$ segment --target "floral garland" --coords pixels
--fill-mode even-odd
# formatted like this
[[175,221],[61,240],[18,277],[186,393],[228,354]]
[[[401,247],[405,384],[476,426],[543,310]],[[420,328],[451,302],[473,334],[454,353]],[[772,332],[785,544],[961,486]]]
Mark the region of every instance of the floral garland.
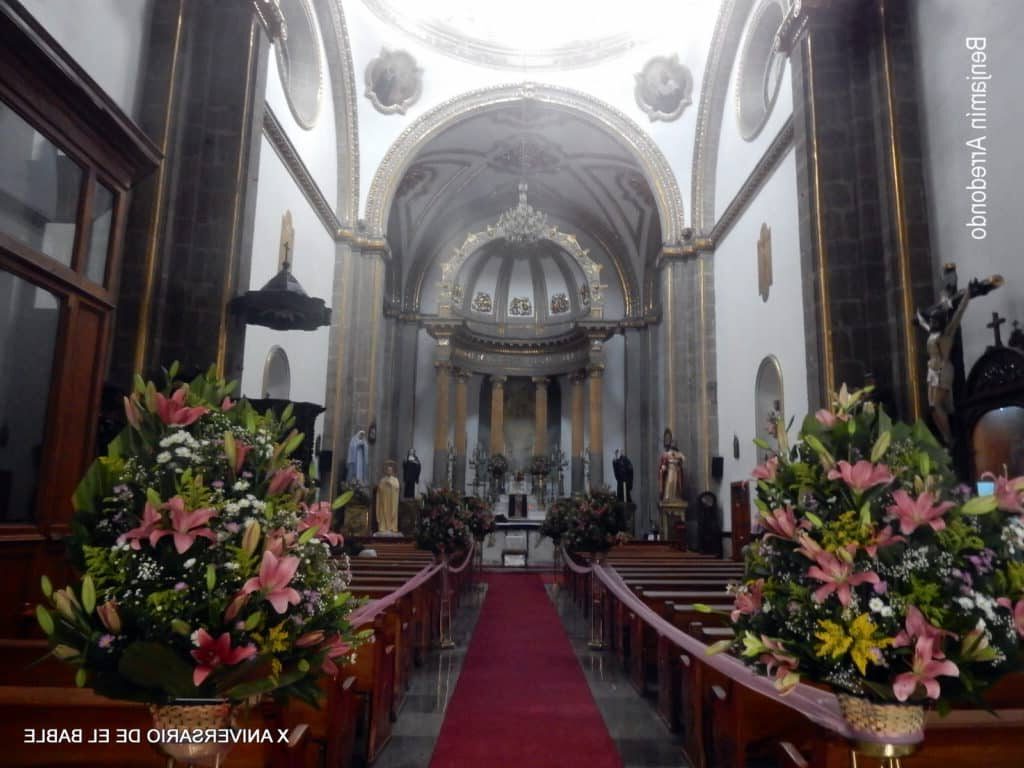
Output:
[[866,396],[870,390],[849,393],[844,386],[830,410],[821,410],[804,422],[798,444],[789,448],[784,428],[778,429],[779,450],[753,472],[758,481],[756,502],[766,533],[747,548],[745,581],[735,589],[735,640],[722,643],[758,670],[774,677],[779,688],[786,691],[803,678],[878,702],[948,701],[966,696],[973,698],[1017,663],[1024,630],[1024,478],[989,477],[995,484],[995,495],[970,498],[970,489],[956,484],[947,455],[924,426],[895,423]]
[[269,693],[317,701],[321,675],[337,673],[337,662],[350,655],[359,638],[348,625],[348,615],[358,604],[348,591],[347,559],[331,554],[343,541],[330,528],[331,504],[313,501],[301,472],[289,458],[303,440],[292,428],[291,412],[258,414],[246,401],[231,401],[233,387],[209,372],[188,384],[177,382],[173,365],[162,390],[137,378],[133,394],[124,402],[128,426],[89,470],[76,491],[71,552],[81,583],[56,590],[44,576],[45,604],[37,606],[37,618],[58,657],[78,667],[76,681],[108,697],[161,703],[176,698],[224,697],[233,701]]

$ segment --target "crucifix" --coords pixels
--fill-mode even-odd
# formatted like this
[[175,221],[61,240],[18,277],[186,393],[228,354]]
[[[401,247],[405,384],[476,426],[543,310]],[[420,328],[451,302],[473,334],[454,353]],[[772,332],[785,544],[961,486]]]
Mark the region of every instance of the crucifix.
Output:
[[998,312],[992,312],[992,321],[985,326],[991,329],[994,331],[995,338],[995,342],[994,346],[998,348],[1003,347],[1003,344],[1001,336],[1001,327],[1006,321],[1006,319],[1000,316]]

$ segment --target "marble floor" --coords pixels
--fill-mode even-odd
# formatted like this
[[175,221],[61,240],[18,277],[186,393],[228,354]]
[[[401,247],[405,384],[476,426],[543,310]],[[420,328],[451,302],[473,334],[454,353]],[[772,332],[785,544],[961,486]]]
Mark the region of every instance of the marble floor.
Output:
[[[625,768],[685,768],[679,743],[658,718],[651,703],[637,695],[625,675],[606,653],[590,650],[586,644],[588,625],[566,596],[549,585],[548,592],[562,621],[609,732],[619,750]],[[427,768],[448,704],[452,697],[485,595],[485,589],[464,599],[455,622],[456,648],[444,651],[434,649],[414,673],[411,684],[390,741],[375,763],[373,768]]]

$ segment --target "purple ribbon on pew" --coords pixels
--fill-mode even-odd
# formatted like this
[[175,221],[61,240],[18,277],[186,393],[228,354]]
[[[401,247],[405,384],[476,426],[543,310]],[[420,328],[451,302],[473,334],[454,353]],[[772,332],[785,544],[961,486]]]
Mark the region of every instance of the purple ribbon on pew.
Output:
[[462,564],[457,567],[451,567],[450,565],[446,565],[450,573],[461,573],[471,561],[476,545],[476,541],[472,539],[470,548]]
[[396,590],[384,597],[372,600],[354,611],[350,615],[350,624],[355,628],[371,623],[376,617],[380,613],[396,603],[400,599],[425,583],[441,569],[443,565],[435,563],[427,566]]
[[840,713],[838,702],[834,694],[802,683],[785,695],[779,693],[769,679],[756,673],[736,658],[726,654],[706,655],[707,645],[679,629],[660,616],[634,594],[614,569],[595,564],[592,568],[605,587],[641,619],[663,636],[707,665],[747,688],[772,699],[796,711],[814,723],[847,739],[895,744],[919,744],[924,734],[918,734],[904,739],[892,738],[883,739],[854,731]]
[[587,567],[578,565],[574,562],[572,557],[568,552],[563,549],[563,559],[572,571],[579,574],[590,574],[593,570],[593,566]]

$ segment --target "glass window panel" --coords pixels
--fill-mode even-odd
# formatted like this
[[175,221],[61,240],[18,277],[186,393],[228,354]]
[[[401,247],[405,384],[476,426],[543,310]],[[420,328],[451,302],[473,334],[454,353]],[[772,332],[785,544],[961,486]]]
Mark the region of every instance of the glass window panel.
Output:
[[0,231],[67,265],[71,264],[75,236],[78,205],[84,170],[4,103],[0,101],[0,191]]
[[92,224],[86,268],[86,274],[89,279],[100,284],[104,284],[104,279],[113,213],[114,197],[113,192],[103,184],[97,183],[96,192],[93,198],[92,213]]
[[61,306],[60,300],[52,294],[0,268],[0,523],[31,522],[35,516],[35,497],[39,482],[47,418],[48,402]]

